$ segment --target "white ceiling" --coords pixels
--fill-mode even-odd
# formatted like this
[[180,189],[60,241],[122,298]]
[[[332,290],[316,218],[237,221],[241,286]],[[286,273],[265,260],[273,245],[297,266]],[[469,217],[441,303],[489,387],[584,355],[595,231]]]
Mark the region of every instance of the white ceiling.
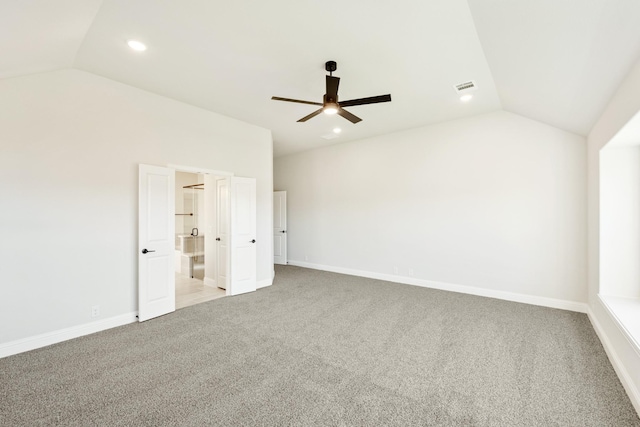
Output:
[[620,83],[640,55],[640,0],[534,0],[524,1],[502,0],[469,0],[477,30],[495,81],[504,109],[580,135],[587,135]]
[[56,1],[36,0],[27,0],[23,1],[0,1],[0,78],[5,78],[71,67],[75,60],[77,52],[102,2],[101,0],[60,0]]
[[[201,0],[163,1],[153,0],[28,0],[0,3],[0,78],[69,67],[74,67],[273,130],[275,156],[478,114],[502,108],[585,136],[640,53],[640,4],[637,0],[400,0],[389,2],[318,0],[223,1]],[[337,60],[341,100],[391,93],[393,102],[347,108],[364,120],[355,125],[338,116],[320,115],[303,124],[295,121],[315,110],[314,106],[272,101],[271,95],[321,102],[324,91],[324,62]],[[474,79],[478,87],[471,102],[460,103],[452,85]],[[127,39],[137,39],[149,45],[147,52],[134,52],[126,46]],[[321,138],[338,125],[344,131],[331,142]]]

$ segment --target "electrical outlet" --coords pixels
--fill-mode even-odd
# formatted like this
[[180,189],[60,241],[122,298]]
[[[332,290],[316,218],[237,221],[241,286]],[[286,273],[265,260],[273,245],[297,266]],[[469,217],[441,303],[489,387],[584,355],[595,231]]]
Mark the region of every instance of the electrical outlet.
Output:
[[91,317],[98,317],[100,314],[100,307],[99,305],[95,305],[91,307]]
[[304,259],[305,257],[305,261],[308,261],[309,259],[308,255],[305,255]]
[[398,274],[399,272],[399,268],[396,266],[394,266],[393,269],[394,274]]
[[408,275],[409,277],[413,277],[414,275],[414,271],[413,269],[409,269],[408,271]]

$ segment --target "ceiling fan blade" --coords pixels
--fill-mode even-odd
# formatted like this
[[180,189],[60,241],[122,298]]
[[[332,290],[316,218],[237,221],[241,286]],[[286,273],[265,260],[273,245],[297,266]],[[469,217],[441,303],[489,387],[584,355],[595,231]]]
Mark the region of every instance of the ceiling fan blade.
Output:
[[322,103],[299,100],[286,98],[278,97],[273,96],[271,99],[274,100],[282,101],[299,103],[306,104],[322,106],[323,105]]
[[338,98],[338,90],[340,78],[332,76],[326,76],[326,94],[327,100],[334,100],[334,103]]
[[342,101],[338,103],[341,107],[345,107],[361,105],[377,103],[386,102],[391,102],[391,94],[386,94],[388,95],[383,95],[352,100]]
[[[320,113],[324,110],[321,108],[306,116],[298,120],[297,122],[305,122],[310,119],[320,114]],[[322,105],[321,103],[320,105]]]
[[339,108],[337,114],[338,114],[348,120],[355,124],[356,123],[360,122],[362,119],[345,110],[341,108]]

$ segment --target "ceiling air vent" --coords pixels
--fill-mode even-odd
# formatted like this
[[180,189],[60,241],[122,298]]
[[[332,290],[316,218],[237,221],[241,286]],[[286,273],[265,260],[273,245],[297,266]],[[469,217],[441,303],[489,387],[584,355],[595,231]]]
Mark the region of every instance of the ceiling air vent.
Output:
[[477,89],[477,87],[474,81],[469,81],[467,82],[461,83],[453,86],[457,94],[458,93],[467,93],[465,92],[473,91]]

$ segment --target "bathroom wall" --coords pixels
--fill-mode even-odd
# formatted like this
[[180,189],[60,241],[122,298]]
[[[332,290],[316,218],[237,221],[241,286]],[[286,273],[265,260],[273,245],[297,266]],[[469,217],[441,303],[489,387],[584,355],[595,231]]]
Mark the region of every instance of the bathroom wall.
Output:
[[[191,213],[191,207],[186,207],[184,203],[186,189],[182,188],[185,186],[200,183],[199,179],[199,175],[191,173],[176,171],[175,184],[176,188],[175,199],[176,225],[175,230],[176,234],[189,234],[191,226],[194,220],[193,217],[187,217],[177,214]],[[198,206],[204,205],[203,203],[199,203]],[[189,227],[185,228],[185,223]]]

